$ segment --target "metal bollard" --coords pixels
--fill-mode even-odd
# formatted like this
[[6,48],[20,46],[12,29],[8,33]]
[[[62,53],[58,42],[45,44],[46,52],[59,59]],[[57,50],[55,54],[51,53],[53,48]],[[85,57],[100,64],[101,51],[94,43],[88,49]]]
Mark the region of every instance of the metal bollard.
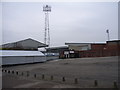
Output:
[[65,77],[64,78],[63,76],[62,81],[65,82]]
[[21,75],[23,76],[24,74],[22,71]]
[[14,74],[14,71],[12,71],[12,74]]
[[117,85],[116,81],[114,81],[114,88],[118,88]]
[[7,72],[7,70],[4,71]]
[[27,71],[27,78],[29,75],[29,71]]
[[51,76],[51,80],[53,80],[53,76]]
[[16,71],[16,75],[18,75],[18,71]]
[[8,73],[10,73],[10,70],[8,70]]
[[35,79],[36,78],[36,74],[34,74]]
[[42,79],[45,79],[45,75],[43,73],[42,75]]
[[95,79],[94,84],[95,87],[98,86],[98,81],[96,80]]
[[78,84],[78,80],[79,79],[75,78],[75,84]]

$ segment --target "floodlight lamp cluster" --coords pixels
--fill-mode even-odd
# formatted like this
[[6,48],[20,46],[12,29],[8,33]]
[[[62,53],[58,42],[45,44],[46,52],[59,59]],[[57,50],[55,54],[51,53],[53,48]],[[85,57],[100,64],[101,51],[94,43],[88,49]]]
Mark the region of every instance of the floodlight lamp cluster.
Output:
[[51,6],[47,5],[45,6],[43,6],[43,11],[46,12],[51,12]]

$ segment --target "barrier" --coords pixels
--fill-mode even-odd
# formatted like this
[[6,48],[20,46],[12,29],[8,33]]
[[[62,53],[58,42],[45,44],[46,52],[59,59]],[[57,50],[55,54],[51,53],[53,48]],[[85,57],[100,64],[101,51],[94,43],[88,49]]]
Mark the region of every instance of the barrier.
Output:
[[35,79],[36,78],[36,74],[34,74]]
[[27,78],[29,75],[29,71],[27,71]]
[[[36,74],[33,74],[34,78],[37,78],[38,76],[38,78],[42,76],[42,80],[50,80],[52,81],[53,79],[55,82],[58,81],[58,83],[60,78],[60,81],[64,82],[68,82],[69,80],[69,78],[66,79],[66,77],[62,77],[62,80],[61,77],[57,78],[57,79],[53,77],[57,77],[52,75],[50,76],[48,76],[50,78],[48,79],[47,78],[47,75],[45,79],[45,74],[43,74],[40,76]],[[6,72],[5,73],[17,75],[26,76],[25,73],[17,71],[11,70],[2,69],[2,72]],[[73,78],[71,83],[70,81],[71,85],[73,81],[74,84],[80,84],[78,81],[80,80],[78,78],[74,78]],[[117,82],[115,80],[113,83],[113,87],[116,88],[118,88]],[[98,85],[98,80],[94,80],[94,87],[97,87]],[[30,72],[28,70],[26,74],[27,74],[27,77],[30,76]],[[22,74],[19,74],[20,73]],[[31,74],[31,76],[32,76],[32,75]]]
[[51,80],[53,80],[53,76],[51,76]]
[[12,71],[12,74],[14,74],[14,71]]
[[45,79],[45,75],[43,73],[42,75],[42,79]]
[[21,75],[23,76],[24,74],[22,71]]
[[62,81],[65,82],[65,77],[62,77]]
[[8,73],[10,73],[10,70],[8,70]]
[[4,71],[7,72],[7,70]]
[[113,84],[114,82],[114,88],[118,88],[117,85],[117,84],[114,80]]
[[18,75],[18,71],[16,71],[16,75]]
[[79,79],[75,78],[75,84],[78,84],[78,80]]
[[96,80],[95,79],[94,84],[95,87],[98,86],[98,81]]

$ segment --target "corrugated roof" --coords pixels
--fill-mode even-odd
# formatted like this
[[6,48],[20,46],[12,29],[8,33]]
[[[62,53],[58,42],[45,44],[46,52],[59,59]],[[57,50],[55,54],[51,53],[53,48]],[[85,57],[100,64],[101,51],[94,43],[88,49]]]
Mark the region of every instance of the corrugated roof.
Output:
[[44,56],[44,54],[42,52],[38,51],[26,51],[12,50],[0,50],[1,53],[0,56]]
[[[2,48],[7,48],[5,49],[9,48],[7,49],[12,48],[14,50],[17,48],[15,47],[22,49],[20,48],[24,48],[22,45],[21,47],[16,45],[19,43],[26,42],[28,41],[31,41],[31,44],[30,43],[29,46],[31,45],[31,49],[32,49],[32,44],[35,43],[37,44],[36,49],[39,47],[45,47],[49,46],[45,44],[33,39],[29,38],[27,39],[18,41],[5,44],[2,45]],[[12,45],[12,46],[11,47],[11,45]]]

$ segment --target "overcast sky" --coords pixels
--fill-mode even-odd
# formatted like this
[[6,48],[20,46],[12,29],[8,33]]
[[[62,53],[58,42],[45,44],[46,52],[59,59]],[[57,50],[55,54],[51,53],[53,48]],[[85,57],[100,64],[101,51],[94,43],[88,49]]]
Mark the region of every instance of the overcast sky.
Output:
[[107,35],[106,30],[109,29],[110,33],[110,40],[114,40],[118,39],[118,3],[116,2],[52,2],[48,3],[34,2],[6,2],[2,3],[2,33],[3,43],[5,43],[17,41],[25,39],[30,38],[37,40],[41,42],[44,42],[44,31],[45,15],[42,9],[43,9],[43,5],[49,4],[52,8],[52,12],[49,13],[50,33],[51,42],[51,46],[62,46],[67,42],[83,43],[94,42],[94,43],[105,42],[107,39]]

